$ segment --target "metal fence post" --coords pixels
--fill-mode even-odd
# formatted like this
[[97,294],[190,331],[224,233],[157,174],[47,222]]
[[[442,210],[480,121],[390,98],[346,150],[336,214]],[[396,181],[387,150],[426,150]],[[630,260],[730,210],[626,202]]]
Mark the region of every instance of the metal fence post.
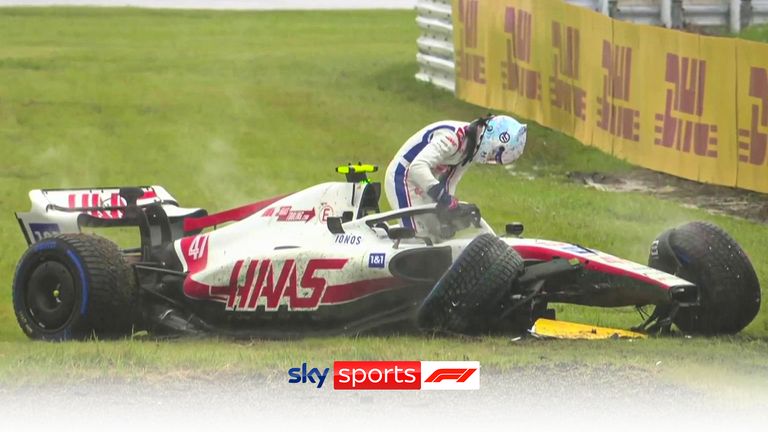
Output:
[[729,17],[730,31],[733,33],[738,33],[741,29],[741,6],[742,2],[739,0],[730,0],[729,11]]
[[661,21],[663,26],[667,28],[672,28],[672,0],[661,0]]
[[610,0],[600,0],[599,6],[599,10],[603,15],[610,16]]
[[682,28],[684,20],[683,17],[683,0],[672,0],[671,23],[672,28]]

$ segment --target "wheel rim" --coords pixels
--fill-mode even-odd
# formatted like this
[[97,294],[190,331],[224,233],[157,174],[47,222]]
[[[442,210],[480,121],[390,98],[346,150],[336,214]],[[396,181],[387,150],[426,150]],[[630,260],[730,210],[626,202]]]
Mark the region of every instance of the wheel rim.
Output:
[[76,303],[76,293],[74,281],[68,267],[56,261],[46,261],[37,267],[32,273],[27,283],[26,290],[26,310],[33,322],[43,330],[54,331],[63,328],[72,316]]

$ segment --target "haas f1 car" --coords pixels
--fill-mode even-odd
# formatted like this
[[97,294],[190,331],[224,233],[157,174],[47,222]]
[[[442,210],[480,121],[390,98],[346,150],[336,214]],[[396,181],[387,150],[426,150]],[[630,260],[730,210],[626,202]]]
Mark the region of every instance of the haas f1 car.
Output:
[[[709,223],[692,222],[664,232],[651,244],[648,267],[576,244],[522,237],[523,224],[509,223],[503,236],[497,236],[474,205],[462,204],[451,212],[429,205],[380,213],[380,184],[368,180],[366,173],[376,169],[369,165],[339,166],[347,181],[323,183],[295,193],[212,214],[197,208],[183,208],[160,186],[31,191],[32,211],[16,215],[29,247],[18,263],[13,283],[13,306],[20,326],[30,338],[48,340],[120,337],[142,330],[158,335],[206,334],[270,338],[415,330],[452,334],[524,333],[538,321],[554,320],[553,302],[602,307],[652,307],[634,331],[645,334],[668,333],[673,325],[682,332],[708,335],[737,333],[751,322],[760,308],[760,286],[754,270],[742,248],[721,229]],[[86,228],[136,227],[141,245],[122,249],[106,238],[80,231]],[[433,214],[441,225],[441,236],[422,237],[400,222],[404,218]]]

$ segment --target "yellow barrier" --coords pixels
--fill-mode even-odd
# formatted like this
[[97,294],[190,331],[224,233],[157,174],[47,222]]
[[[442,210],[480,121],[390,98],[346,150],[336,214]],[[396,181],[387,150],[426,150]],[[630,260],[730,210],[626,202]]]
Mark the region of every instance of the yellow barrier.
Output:
[[644,167],[699,181],[768,192],[768,45],[729,38],[717,38],[617,21],[585,8],[569,5],[559,0],[454,0],[453,8],[456,55],[456,94],[460,99],[489,108],[507,111],[570,135],[582,142]]
[[737,187],[761,191],[765,192],[768,181],[766,171],[768,139],[768,45],[743,41],[739,41],[736,48],[737,54],[736,65],[737,93],[736,103],[737,125],[737,150],[738,156]]

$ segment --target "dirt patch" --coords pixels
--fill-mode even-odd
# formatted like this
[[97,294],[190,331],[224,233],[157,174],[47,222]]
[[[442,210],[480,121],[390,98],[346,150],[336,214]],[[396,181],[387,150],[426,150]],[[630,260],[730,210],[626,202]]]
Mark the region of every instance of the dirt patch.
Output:
[[570,180],[600,190],[616,192],[639,192],[679,202],[685,206],[703,209],[715,214],[725,214],[763,223],[768,223],[768,194],[765,194],[734,188],[700,183],[645,169],[635,169],[626,173],[614,174],[595,172],[571,172],[566,175]]

